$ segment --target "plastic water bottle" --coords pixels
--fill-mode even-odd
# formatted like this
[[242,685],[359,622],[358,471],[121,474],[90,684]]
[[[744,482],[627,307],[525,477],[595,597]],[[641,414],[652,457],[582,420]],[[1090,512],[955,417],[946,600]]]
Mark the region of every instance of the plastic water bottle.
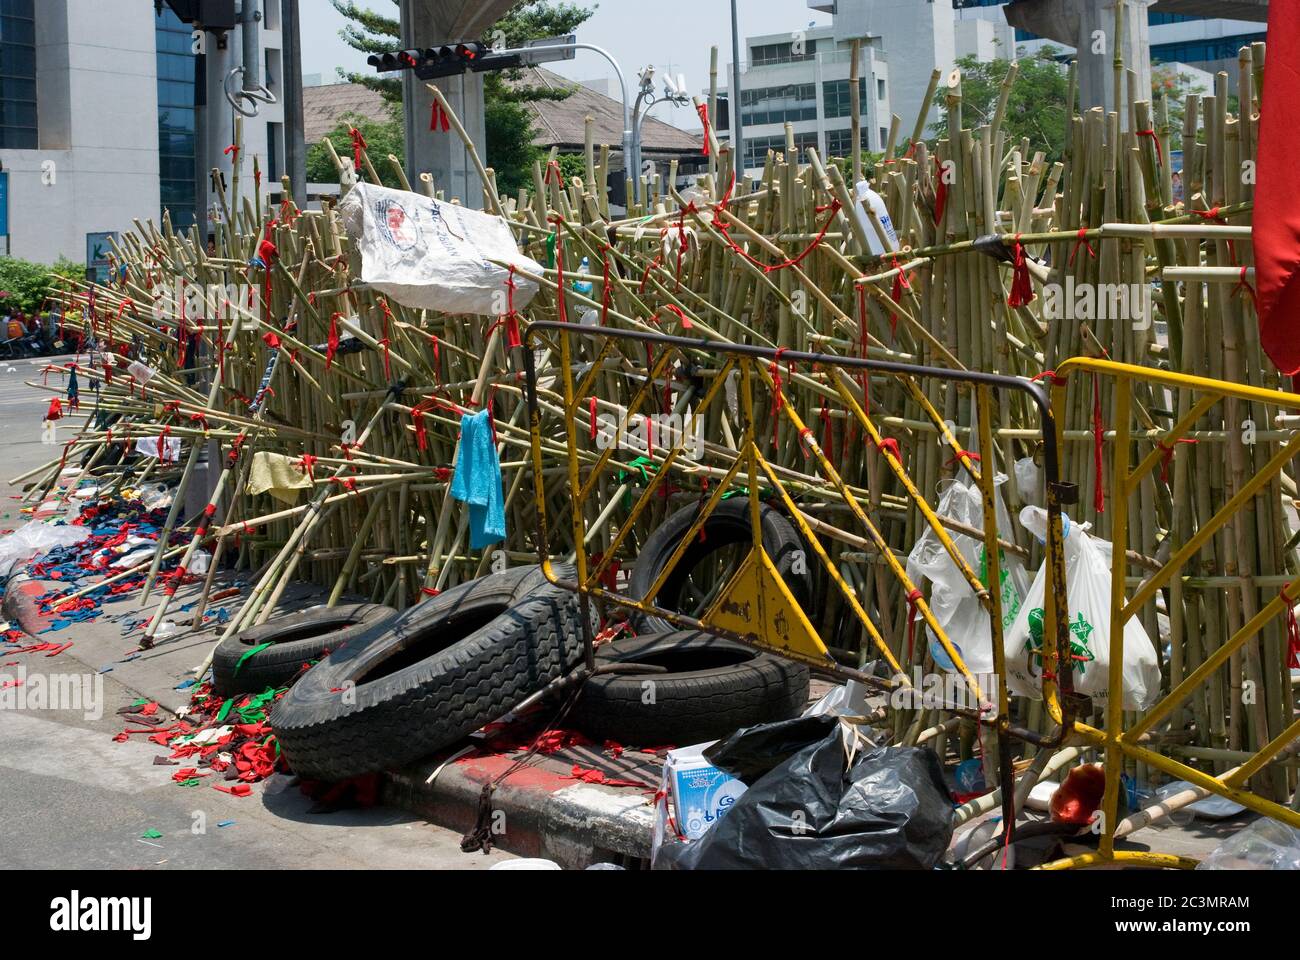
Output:
[[861,180],[855,186],[856,201],[855,212],[866,235],[871,253],[879,256],[886,252],[879,235],[866,212],[867,205],[874,211],[888,240],[888,250],[893,251],[898,249],[897,235],[883,198],[871,188],[867,180]]
[[[590,297],[593,291],[593,284],[587,280],[575,280],[572,286],[573,292]],[[590,274],[590,269],[589,258],[584,256],[579,267],[579,272],[585,275]]]

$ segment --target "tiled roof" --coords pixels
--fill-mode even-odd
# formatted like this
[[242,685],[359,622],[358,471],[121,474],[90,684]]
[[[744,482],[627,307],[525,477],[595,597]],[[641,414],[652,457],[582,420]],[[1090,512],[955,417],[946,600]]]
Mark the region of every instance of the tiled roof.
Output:
[[371,120],[382,121],[389,117],[389,108],[381,95],[360,84],[346,83],[337,83],[328,85],[304,87],[303,93],[304,125],[305,141],[309,146],[318,142],[337,126],[342,118],[349,114],[358,114]]
[[[593,137],[596,144],[609,144],[616,149],[621,148],[623,127],[621,101],[597,92],[543,68],[530,68],[523,71],[517,84],[550,89],[566,89],[572,91],[568,97],[559,101],[540,100],[526,104],[534,117],[534,143],[541,147],[581,148],[585,141],[584,118],[590,115],[594,121]],[[651,116],[642,122],[642,143],[644,151],[655,153],[665,152],[699,153],[703,139]]]
[[[597,145],[608,143],[616,150],[621,148],[623,124],[620,102],[543,68],[528,68],[512,83],[542,88],[571,90],[570,96],[560,101],[542,100],[525,104],[533,118],[534,145],[546,149],[557,145],[563,150],[579,150],[584,145],[584,118],[590,115],[594,122],[594,141]],[[359,84],[340,83],[303,88],[305,141],[309,145],[319,142],[345,115],[353,113],[375,120],[387,119],[387,106],[381,95]],[[642,149],[648,154],[670,153],[693,154],[701,150],[701,138],[651,116],[642,122]]]

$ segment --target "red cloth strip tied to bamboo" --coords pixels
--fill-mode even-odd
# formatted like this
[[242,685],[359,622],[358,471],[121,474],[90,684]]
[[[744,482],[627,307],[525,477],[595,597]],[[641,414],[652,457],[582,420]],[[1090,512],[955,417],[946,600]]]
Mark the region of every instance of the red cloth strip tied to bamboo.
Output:
[[703,149],[702,154],[705,158],[710,156],[711,125],[707,103],[701,102],[695,106],[703,127]]
[[382,330],[383,336],[379,343],[383,349],[384,374],[386,383],[392,383],[390,359],[390,322],[393,317],[386,299],[380,298],[378,302],[382,311]]
[[430,126],[430,130],[436,132],[440,129],[445,133],[450,130],[450,124],[448,115],[439,101],[435,99],[432,104]]
[[1157,445],[1161,451],[1161,461],[1160,478],[1162,483],[1168,483],[1169,477],[1169,469],[1173,459],[1177,444],[1197,444],[1199,440],[1190,438],[1178,438],[1171,445],[1158,440]]
[[1020,240],[1021,235],[1017,234],[1014,241],[1013,256],[1013,277],[1011,289],[1007,299],[1007,304],[1013,308],[1026,306],[1034,300],[1034,293],[1024,247]]
[[349,133],[353,150],[354,164],[354,168],[359,174],[362,168],[362,152],[369,146],[363,135],[356,127],[349,127]]
[[327,338],[327,347],[325,361],[325,371],[329,371],[337,353],[340,341],[337,321],[343,315],[337,311],[330,316]]

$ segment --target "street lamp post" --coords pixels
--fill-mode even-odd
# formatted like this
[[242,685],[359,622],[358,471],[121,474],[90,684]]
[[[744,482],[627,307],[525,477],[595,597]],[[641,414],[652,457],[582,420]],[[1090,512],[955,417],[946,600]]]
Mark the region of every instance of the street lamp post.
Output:
[[736,156],[735,163],[743,178],[745,153],[744,148],[743,127],[741,117],[741,66],[737,8],[737,0],[731,0],[732,57],[732,87],[729,106],[733,148]]
[[657,94],[654,87],[654,66],[647,66],[639,76],[640,88],[633,110],[633,140],[636,151],[629,168],[632,173],[635,199],[640,200],[641,189],[640,180],[642,161],[642,122],[651,109],[658,104],[667,102],[676,105],[690,104],[690,99],[684,87],[684,82],[675,81],[670,75],[665,78],[662,94]]

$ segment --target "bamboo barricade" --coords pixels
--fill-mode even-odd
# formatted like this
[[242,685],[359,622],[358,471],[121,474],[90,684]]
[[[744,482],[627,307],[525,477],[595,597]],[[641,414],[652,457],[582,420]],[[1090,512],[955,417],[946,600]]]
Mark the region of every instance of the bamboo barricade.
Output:
[[[1241,49],[1238,68],[1240,115],[1230,114],[1226,73],[1208,94],[1187,96],[1178,132],[1168,102],[1126,95],[1125,110],[1068,108],[1065,155],[1051,163],[1031,141],[1009,142],[1003,119],[1014,69],[988,122],[971,121],[957,74],[929,91],[948,117],[948,137],[924,140],[924,118],[865,173],[888,207],[897,249],[870,252],[889,228],[853,200],[858,157],[843,161],[796,149],[792,128],[755,178],[739,174],[734,153],[708,130],[709,170],[685,186],[674,169],[642,179],[644,201],[617,213],[603,190],[613,163],[607,146],[585,151],[585,176],[565,180],[553,157],[534,164],[532,189],[504,198],[448,103],[441,104],[483,175],[484,197],[451,197],[426,177],[419,186],[430,195],[480,206],[506,217],[523,251],[545,266],[523,321],[564,320],[730,343],[1041,379],[1073,357],[1096,358],[1278,391],[1286,386],[1261,352],[1253,304],[1250,228],[1263,44]],[[722,371],[702,358],[665,367],[651,354],[620,353],[613,364],[578,346],[572,361],[591,395],[591,408],[565,412],[553,353],[537,357],[543,464],[536,480],[529,459],[520,349],[505,340],[506,319],[450,316],[402,307],[356,281],[354,251],[332,207],[301,211],[290,200],[267,210],[234,186],[221,192],[212,253],[199,232],[145,221],[116,245],[111,284],[72,284],[58,295],[68,332],[82,336],[97,383],[97,409],[57,459],[32,475],[31,500],[45,495],[74,456],[94,449],[85,472],[119,482],[176,478],[179,499],[196,476],[194,448],[209,440],[235,460],[224,522],[178,521],[192,551],[219,543],[232,561],[260,575],[226,632],[267,619],[295,577],[324,585],[333,604],[349,591],[401,607],[505,563],[534,560],[532,483],[541,484],[557,559],[619,543],[625,568],[649,529],[698,498],[701,480],[722,479],[739,442],[738,419],[716,403],[703,419],[704,455],[686,471],[646,451],[618,451],[597,484],[582,545],[567,539],[566,433],[626,411],[640,390],[653,393],[657,414],[688,414]],[[1292,524],[1300,459],[1293,458],[1262,486],[1249,481],[1293,442],[1295,419],[1232,395],[1204,404],[1158,383],[1133,380],[1122,404],[1105,378],[1076,377],[1054,394],[1064,479],[1079,491],[1071,516],[1108,541],[1123,533],[1130,590],[1238,495],[1245,508],[1199,545],[1192,563],[1133,612],[1160,651],[1164,692],[1178,687],[1276,596],[1300,567]],[[844,510],[826,502],[799,435],[773,399],[755,399],[754,432],[772,437],[767,462],[800,497],[809,525],[895,657],[902,657],[913,611],[888,569],[928,527],[924,509],[961,470],[1006,473],[1042,454],[1024,397],[999,391],[992,424],[976,424],[974,391],[960,384],[868,375],[842,380],[823,370],[773,362],[785,400],[881,532],[893,557],[846,529]],[[1275,616],[1149,735],[1202,752],[1191,763],[1219,776],[1290,729],[1295,706],[1287,615]],[[461,414],[490,408],[503,467],[509,538],[496,549],[469,551],[466,512],[448,496]],[[248,458],[262,450],[295,457],[314,484],[306,502],[291,508],[245,493]],[[814,621],[838,661],[858,669],[873,649],[843,596],[829,592]],[[164,431],[193,446],[185,465],[100,463],[100,451]],[[1014,517],[1041,492],[1012,481],[1000,486],[1013,521],[999,541],[1036,570],[1044,552]],[[1159,457],[1119,511],[1110,481],[1117,434],[1125,438],[1124,463]],[[152,314],[162,290],[227,290],[194,313]],[[661,467],[676,478],[626,532],[618,505],[643,491]],[[377,167],[359,142],[354,157],[334,155],[344,190],[359,177],[378,183]],[[887,730],[900,739],[944,720],[926,710],[888,717]],[[1268,795],[1285,804],[1296,790],[1294,765],[1267,765]],[[1124,756],[1120,772],[1146,787],[1162,776],[1140,757]],[[1014,703],[1017,722],[1046,734],[1052,723],[1038,704]],[[1176,132],[1184,148],[1184,198],[1174,199],[1169,164]],[[880,444],[896,443],[907,484],[890,466]],[[847,395],[873,423],[878,442],[842,402]],[[935,669],[924,643],[905,668]],[[331,329],[350,344],[327,364]],[[274,384],[260,382],[272,354],[280,358]],[[147,384],[130,375],[132,361],[153,369]],[[970,753],[969,727],[951,749]],[[1260,701],[1240,702],[1247,680]],[[393,156],[380,163],[407,178]],[[583,470],[599,458],[582,450]]]

